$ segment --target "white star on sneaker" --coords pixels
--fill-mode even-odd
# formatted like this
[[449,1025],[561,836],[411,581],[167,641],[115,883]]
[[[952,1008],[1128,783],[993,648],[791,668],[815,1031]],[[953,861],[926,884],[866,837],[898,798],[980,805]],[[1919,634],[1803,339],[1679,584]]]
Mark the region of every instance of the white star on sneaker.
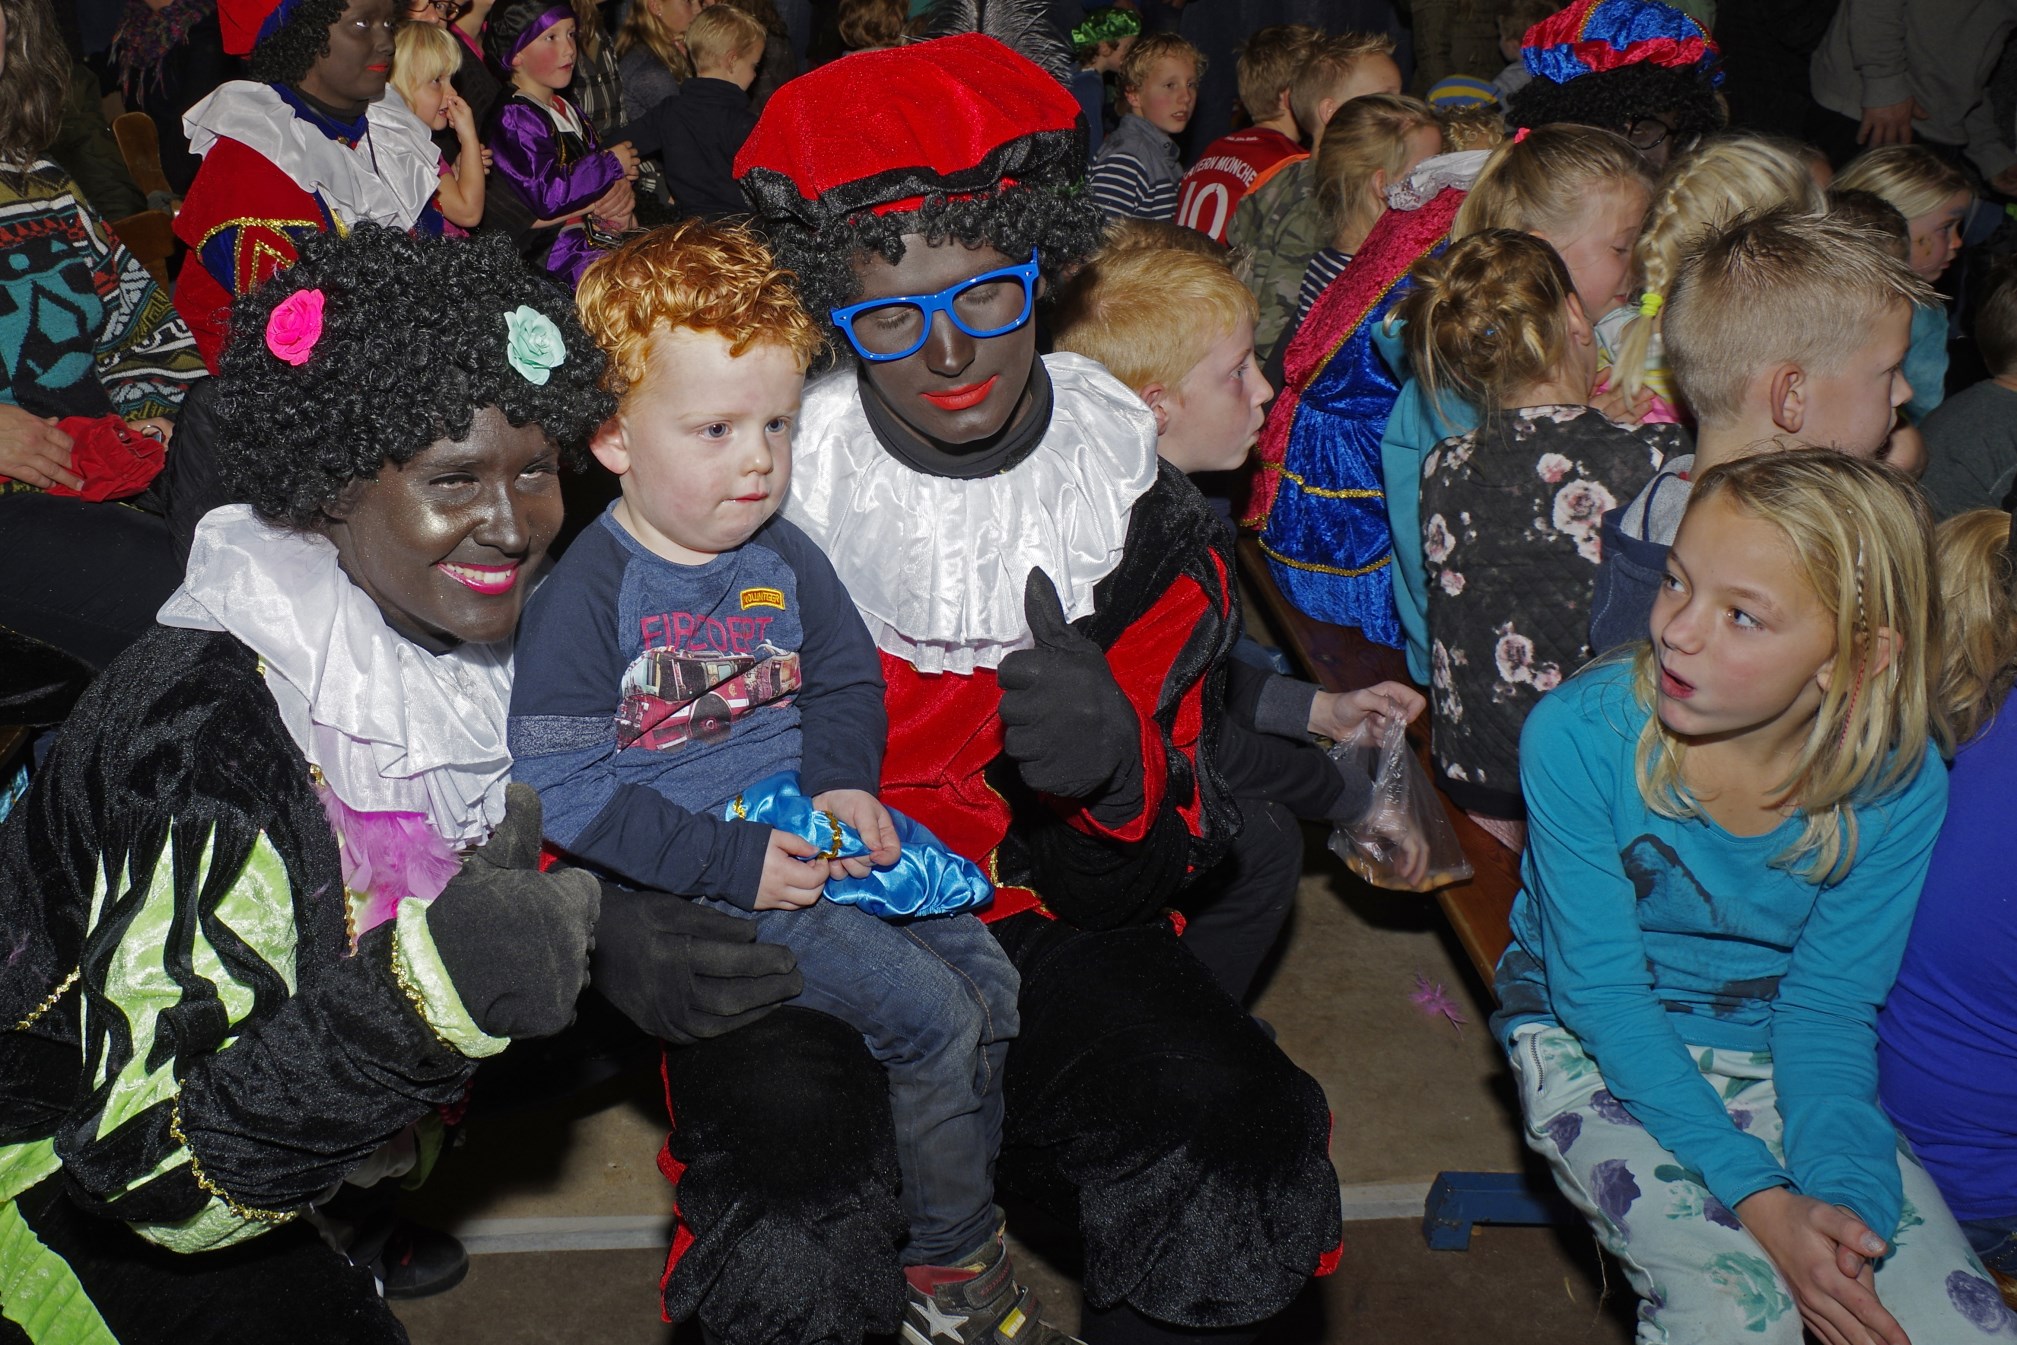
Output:
[[927,1299],[920,1305],[925,1313],[928,1338],[935,1338],[942,1335],[949,1341],[958,1342],[961,1338],[959,1329],[969,1321],[969,1315],[943,1312],[934,1300]]

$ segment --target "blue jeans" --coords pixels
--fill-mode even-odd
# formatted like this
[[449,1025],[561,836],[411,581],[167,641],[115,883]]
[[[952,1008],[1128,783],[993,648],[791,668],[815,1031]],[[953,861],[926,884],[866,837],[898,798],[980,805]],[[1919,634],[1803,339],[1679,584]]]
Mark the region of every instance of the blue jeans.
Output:
[[833,1015],[857,1029],[888,1074],[904,1208],[911,1232],[902,1260],[915,1265],[953,1265],[980,1249],[997,1231],[992,1189],[1003,1124],[1002,1071],[1010,1041],[1018,1034],[1019,975],[993,936],[972,914],[886,922],[852,906],[823,899],[802,910],[752,912],[712,899],[706,904],[757,923],[759,940],[792,948],[805,984],[794,1004]]

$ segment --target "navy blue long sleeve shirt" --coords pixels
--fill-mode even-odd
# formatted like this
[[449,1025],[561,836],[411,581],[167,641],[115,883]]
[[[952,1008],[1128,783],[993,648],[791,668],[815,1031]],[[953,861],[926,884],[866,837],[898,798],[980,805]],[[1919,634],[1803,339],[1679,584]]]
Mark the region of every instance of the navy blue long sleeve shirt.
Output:
[[543,797],[546,838],[568,852],[638,886],[753,905],[771,832],[764,824],[720,818],[721,807],[744,788],[778,771],[797,769],[808,797],[843,787],[876,792],[887,731],[879,659],[855,607],[824,553],[794,525],[773,517],[743,546],[698,566],[675,563],[647,550],[617,523],[612,507],[582,534],[529,601],[519,632],[509,728],[515,775]]

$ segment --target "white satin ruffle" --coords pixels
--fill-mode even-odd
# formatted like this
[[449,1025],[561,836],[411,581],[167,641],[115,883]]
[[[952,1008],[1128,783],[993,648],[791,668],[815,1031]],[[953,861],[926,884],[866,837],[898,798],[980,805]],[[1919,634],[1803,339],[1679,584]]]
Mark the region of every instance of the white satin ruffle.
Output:
[[424,812],[440,836],[457,845],[482,841],[502,818],[511,758],[506,745],[506,720],[512,677],[510,646],[466,646],[434,656],[391,629],[375,603],[341,570],[334,545],[318,536],[275,528],[258,520],[249,506],[238,503],[209,512],[196,529],[184,582],[157,614],[165,626],[230,632],[265,661],[265,680],[289,734],[339,798],[355,811]]
[[853,367],[836,370],[806,389],[784,514],[824,548],[880,649],[929,674],[994,669],[1008,652],[1029,645],[1023,593],[1029,571],[1041,566],[1055,582],[1068,620],[1093,611],[1093,589],[1120,561],[1132,507],[1153,485],[1157,471],[1154,414],[1100,364],[1078,355],[1055,354],[1044,358],[1055,391],[1052,426],[1030,456],[1002,475],[967,480],[928,476],[905,465],[879,446],[860,402]]
[[350,149],[302,121],[270,85],[240,79],[222,85],[184,114],[184,127],[193,153],[203,157],[219,138],[238,141],[265,157],[306,191],[320,194],[346,227],[366,220],[402,230],[411,229],[438,189],[440,155],[427,130],[389,85],[383,97],[367,106],[367,136]]

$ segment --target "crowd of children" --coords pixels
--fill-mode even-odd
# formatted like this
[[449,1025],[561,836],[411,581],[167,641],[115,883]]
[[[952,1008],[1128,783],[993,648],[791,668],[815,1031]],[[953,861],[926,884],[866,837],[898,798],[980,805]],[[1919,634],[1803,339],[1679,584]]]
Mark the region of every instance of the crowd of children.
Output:
[[[1983,183],[1940,147],[1881,143],[1845,159],[1729,126],[1705,7],[1632,0],[1487,5],[1507,69],[1446,70],[1413,98],[1392,35],[1261,26],[1236,55],[1243,128],[1188,147],[1208,53],[1128,3],[1082,12],[1068,29],[1007,6],[844,4],[841,58],[764,89],[791,39],[764,0],[633,0],[612,41],[592,0],[500,0],[427,20],[380,0],[220,0],[223,41],[248,67],[188,113],[199,170],[180,217],[179,317],[86,207],[22,240],[0,347],[0,496],[81,490],[45,393],[96,378],[137,433],[166,440],[125,501],[188,521],[186,587],[62,731],[48,773],[0,823],[0,897],[17,947],[0,971],[0,1213],[0,1308],[29,1341],[169,1339],[209,1312],[184,1285],[162,1325],[138,1311],[163,1257],[247,1244],[214,1283],[402,1339],[365,1276],[279,1228],[331,1199],[320,1187],[414,1168],[414,1135],[508,1039],[561,1032],[584,979],[664,1053],[679,1218],[662,1301],[718,1338],[1072,1345],[1013,1267],[997,1186],[1072,1219],[1083,1240],[1089,1345],[1248,1340],[1339,1257],[1323,1093],[1246,1011],[1302,881],[1304,822],[1384,846],[1402,885],[1424,882],[1429,852],[1404,796],[1323,750],[1417,723],[1437,789],[1514,857],[1521,880],[1492,988],[1524,1137],[1637,1293],[1640,1340],[1925,1345],[2017,1334],[2017,958],[1999,840],[2017,746],[2017,263],[1964,247]],[[1290,603],[1404,657],[1409,676],[1337,694],[1287,675],[1242,622],[1235,519]],[[277,785],[251,799],[180,718],[173,797],[147,799],[131,715],[134,673],[209,696]],[[61,185],[5,97],[48,121],[44,0],[0,0],[0,177]],[[60,224],[151,305],[153,374],[112,329],[50,345],[47,282],[95,287],[51,242]],[[560,463],[587,450],[605,505],[561,529]],[[43,670],[77,653],[0,623],[0,652]],[[41,671],[0,705],[42,705],[64,678]],[[1492,61],[1484,26],[1442,51]]]

